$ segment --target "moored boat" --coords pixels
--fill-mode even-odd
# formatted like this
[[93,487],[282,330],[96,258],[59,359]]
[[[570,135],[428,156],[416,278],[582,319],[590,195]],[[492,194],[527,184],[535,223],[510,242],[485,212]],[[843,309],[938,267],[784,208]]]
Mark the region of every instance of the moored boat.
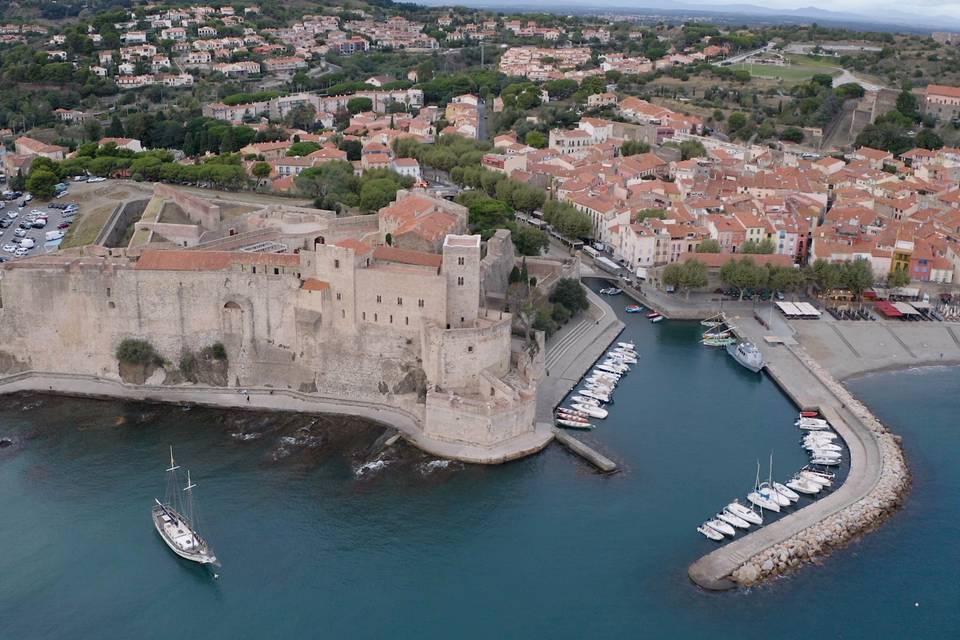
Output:
[[773,482],[773,487],[779,494],[785,497],[790,501],[795,502],[799,500],[799,495],[788,487],[783,484],[777,482]]
[[663,321],[665,317],[661,315],[657,315],[657,316],[650,318],[650,321],[655,323]]
[[635,344],[631,342],[619,342],[616,344],[620,347],[627,349],[634,350],[635,348]]
[[763,524],[763,520],[762,515],[747,507],[741,504],[738,500],[735,500],[725,507],[725,511],[737,516],[748,522],[759,526]]
[[576,403],[572,405],[574,409],[592,418],[605,419],[608,415],[608,411],[604,409],[591,405],[578,404]]
[[815,457],[811,458],[811,464],[825,466],[839,466],[840,462],[841,462],[840,458],[829,458],[820,456],[822,457]]
[[759,373],[764,368],[765,364],[762,354],[754,344],[747,342],[726,345],[726,350],[736,361],[744,367],[755,373]]
[[624,312],[633,314],[634,313],[639,313],[644,309],[638,305],[627,305]]
[[713,519],[703,523],[708,527],[730,537],[734,537],[736,533],[735,529],[727,523],[717,519]]
[[743,529],[747,529],[750,527],[750,523],[743,519],[726,511],[722,511],[715,516],[717,518],[737,528]]
[[600,406],[600,402],[593,398],[584,397],[584,396],[575,395],[571,397],[571,401],[577,403],[584,404],[588,404],[594,406]]
[[555,421],[558,426],[575,429],[587,430],[591,430],[595,427],[587,422],[577,421],[558,417]]
[[786,483],[786,486],[797,492],[809,495],[814,495],[819,493],[824,486],[805,478],[798,474],[792,479]]
[[769,494],[761,494],[759,490],[755,490],[747,495],[747,500],[757,506],[771,511],[778,512],[780,511],[780,505],[769,496]]
[[775,502],[781,507],[786,507],[791,505],[792,501],[786,496],[777,491],[771,482],[765,482],[760,485],[758,490],[763,497],[767,499]]
[[718,532],[710,528],[705,525],[698,526],[696,530],[709,539],[715,541],[720,541],[724,539],[724,536]]

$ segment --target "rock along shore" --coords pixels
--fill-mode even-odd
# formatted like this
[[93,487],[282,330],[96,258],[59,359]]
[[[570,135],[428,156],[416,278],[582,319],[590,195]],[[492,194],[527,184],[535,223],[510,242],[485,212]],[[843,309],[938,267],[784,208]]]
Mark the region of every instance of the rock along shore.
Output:
[[749,587],[818,559],[847,544],[859,536],[876,528],[899,508],[910,488],[911,478],[900,444],[900,438],[892,434],[872,413],[829,373],[801,349],[795,348],[794,353],[819,380],[842,402],[846,409],[870,431],[876,440],[881,456],[882,467],[879,479],[868,494],[848,506],[755,555],[741,565],[729,577],[739,585]]

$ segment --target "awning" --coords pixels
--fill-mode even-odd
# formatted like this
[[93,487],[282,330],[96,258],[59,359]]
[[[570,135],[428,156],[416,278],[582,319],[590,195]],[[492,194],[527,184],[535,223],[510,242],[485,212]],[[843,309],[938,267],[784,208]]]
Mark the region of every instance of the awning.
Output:
[[882,300],[875,303],[875,309],[884,315],[893,318],[900,317],[904,314],[892,304]]
[[915,315],[919,315],[919,311],[918,311],[910,304],[903,302],[896,302],[892,304],[901,314],[910,316]]

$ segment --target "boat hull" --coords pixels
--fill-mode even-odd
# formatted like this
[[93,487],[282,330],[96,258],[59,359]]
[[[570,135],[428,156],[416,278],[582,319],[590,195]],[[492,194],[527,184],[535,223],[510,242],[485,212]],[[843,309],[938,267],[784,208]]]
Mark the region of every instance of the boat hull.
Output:
[[726,345],[726,350],[729,355],[743,367],[755,373],[760,373],[765,365],[762,358],[749,358],[740,351],[738,343]]
[[156,530],[158,534],[168,547],[177,555],[184,559],[201,564],[217,564],[216,556],[207,548],[205,543],[196,551],[190,551],[182,548],[174,542],[165,529],[164,524],[162,519],[163,511],[155,506],[152,511],[152,519]]

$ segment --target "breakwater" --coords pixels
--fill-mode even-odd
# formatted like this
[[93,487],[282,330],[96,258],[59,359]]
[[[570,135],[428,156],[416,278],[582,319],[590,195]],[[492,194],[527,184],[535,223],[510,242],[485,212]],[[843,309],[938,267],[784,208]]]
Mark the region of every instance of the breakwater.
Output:
[[[910,477],[898,440],[858,401],[834,378],[801,348],[787,345],[763,347],[769,374],[799,408],[818,410],[829,420],[848,448],[850,456],[850,472],[842,486],[832,494],[701,558],[690,566],[688,574],[695,583],[707,589],[728,589],[738,585],[751,586],[819,558],[877,526],[899,506],[910,485]],[[766,330],[752,318],[739,318],[736,322],[738,333],[761,346]]]

